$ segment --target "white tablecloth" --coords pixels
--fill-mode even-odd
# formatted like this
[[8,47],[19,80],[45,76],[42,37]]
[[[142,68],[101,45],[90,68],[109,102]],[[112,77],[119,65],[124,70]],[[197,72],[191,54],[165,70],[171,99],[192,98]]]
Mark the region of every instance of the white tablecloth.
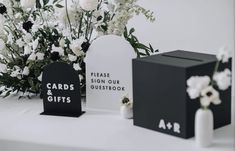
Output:
[[186,140],[157,132],[134,126],[132,120],[126,120],[121,118],[118,113],[112,112],[87,109],[86,113],[79,118],[60,117],[52,116],[45,116],[39,115],[43,110],[42,101],[38,99],[26,100],[28,99],[18,100],[14,97],[0,100],[0,151],[205,151],[234,151],[234,146],[233,127],[232,125],[221,128],[215,131],[214,145],[209,148],[203,149],[195,147],[194,138]]

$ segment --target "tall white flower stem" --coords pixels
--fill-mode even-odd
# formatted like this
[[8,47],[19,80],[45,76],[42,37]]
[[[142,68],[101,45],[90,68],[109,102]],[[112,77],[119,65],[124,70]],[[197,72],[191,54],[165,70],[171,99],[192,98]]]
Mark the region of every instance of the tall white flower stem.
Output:
[[70,30],[72,33],[72,27],[70,19],[68,12],[68,4],[67,0],[65,0],[65,5],[66,13],[69,25]]

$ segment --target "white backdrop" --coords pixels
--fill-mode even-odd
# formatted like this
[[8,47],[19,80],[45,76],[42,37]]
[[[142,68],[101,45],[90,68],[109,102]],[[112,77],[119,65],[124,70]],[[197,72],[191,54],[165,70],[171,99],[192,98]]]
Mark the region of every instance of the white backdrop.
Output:
[[215,53],[218,48],[224,45],[227,45],[233,49],[234,47],[234,0],[139,0],[139,4],[155,12],[156,19],[157,20],[153,23],[146,22],[143,16],[135,18],[130,21],[129,26],[133,26],[137,29],[136,33],[141,40],[147,43],[148,42],[152,43],[155,47],[160,49],[162,52],[167,51],[178,49],[182,49],[186,50],[203,52],[206,51],[210,53]]

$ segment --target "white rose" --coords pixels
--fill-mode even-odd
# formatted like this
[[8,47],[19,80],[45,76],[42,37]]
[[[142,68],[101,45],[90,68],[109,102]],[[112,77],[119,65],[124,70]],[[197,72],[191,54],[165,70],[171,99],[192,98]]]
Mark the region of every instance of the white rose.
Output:
[[75,63],[74,62],[73,67],[76,71],[81,70],[81,68],[79,64],[80,63]]
[[60,47],[63,47],[61,48],[65,47],[65,41],[63,37],[59,42]]
[[23,39],[18,39],[17,41],[16,39],[16,43],[21,49],[25,44],[25,42],[21,40]]
[[223,62],[224,63],[228,62],[229,60],[232,56],[232,51],[233,50],[229,49],[230,48],[226,46],[221,48],[220,48],[216,56],[218,60]]
[[31,47],[27,45],[27,46],[24,47],[24,55],[27,55],[32,53],[32,51]]
[[14,43],[13,36],[11,33],[9,33],[7,39],[7,43],[9,44],[13,44]]
[[36,56],[37,60],[43,60],[45,55],[44,53],[38,52],[37,51]]
[[72,62],[77,60],[77,56],[76,56],[69,54],[68,55],[68,59]]
[[33,53],[28,57],[28,61],[29,60],[33,61],[36,60],[36,55],[37,54]]
[[30,72],[28,67],[24,67],[22,74],[28,76]]
[[4,41],[1,39],[0,40],[0,51],[1,51],[5,50],[6,46]]
[[27,33],[23,36],[23,38],[25,43],[30,43],[33,38],[31,34]]
[[37,47],[39,42],[38,43],[39,39],[38,38],[32,42],[33,51],[34,49],[35,51]]
[[205,88],[209,85],[210,81],[210,77],[206,76],[193,76],[187,80],[187,87],[188,85],[187,91],[191,99],[195,99],[199,97],[200,95],[201,90]]
[[6,73],[7,71],[7,66],[5,64],[1,64],[0,62],[0,73]]
[[223,72],[219,72],[215,73],[214,77],[213,75],[213,80],[215,80],[217,84],[217,86],[218,86],[220,90],[224,90],[228,89],[231,85],[232,81],[232,74],[230,70],[229,69],[225,69]]
[[60,56],[64,56],[64,49],[60,47],[55,47],[53,44],[52,48],[52,52],[51,50],[52,54],[54,52],[58,52]]
[[37,32],[40,27],[40,25],[39,25],[35,23],[34,23],[32,27],[32,30],[31,30],[33,33]]
[[74,40],[71,42],[70,47],[73,53],[77,55],[78,56],[79,56],[83,55],[82,48],[81,46],[83,41],[79,39],[75,39],[77,40]]
[[31,8],[32,9],[36,4],[36,0],[20,0],[21,6],[26,9]]
[[5,19],[3,15],[1,13],[0,15],[0,32],[3,33],[4,29],[4,25]]
[[16,19],[20,19],[22,16],[22,14],[20,13],[16,13],[15,16]]
[[79,3],[82,9],[86,10],[87,11],[91,11],[97,9],[97,7],[99,3],[99,1],[97,0],[80,0]]

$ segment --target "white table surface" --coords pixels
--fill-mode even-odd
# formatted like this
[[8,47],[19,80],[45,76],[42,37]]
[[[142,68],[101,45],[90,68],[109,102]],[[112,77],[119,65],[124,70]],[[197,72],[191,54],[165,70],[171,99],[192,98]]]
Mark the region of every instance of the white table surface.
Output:
[[7,99],[0,99],[0,151],[96,151],[94,150],[101,151],[234,151],[234,126],[231,125],[215,130],[213,146],[204,149],[196,147],[194,140],[194,138],[187,140],[138,127],[133,126],[133,120],[126,120],[121,118],[118,113],[88,109],[84,115],[79,118],[60,117],[52,116],[45,116],[39,115],[43,110],[42,101],[38,99],[27,100],[27,99],[18,100],[14,96]]

